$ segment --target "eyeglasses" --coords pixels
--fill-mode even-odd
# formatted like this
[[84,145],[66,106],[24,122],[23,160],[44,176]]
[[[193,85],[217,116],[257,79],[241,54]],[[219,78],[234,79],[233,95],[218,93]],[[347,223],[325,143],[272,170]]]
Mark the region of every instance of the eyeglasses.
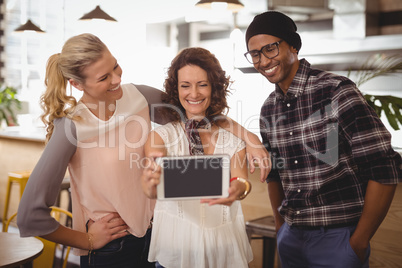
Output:
[[278,49],[279,44],[284,40],[281,40],[264,46],[259,50],[254,50],[246,52],[244,55],[248,61],[252,64],[258,64],[261,60],[261,52],[266,58],[271,59],[279,55],[279,47]]

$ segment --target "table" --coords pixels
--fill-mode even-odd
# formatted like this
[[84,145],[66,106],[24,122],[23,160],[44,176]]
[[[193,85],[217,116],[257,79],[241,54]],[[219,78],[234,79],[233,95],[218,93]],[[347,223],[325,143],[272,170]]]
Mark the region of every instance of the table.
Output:
[[3,268],[14,267],[19,265],[23,265],[26,267],[32,267],[32,261],[42,253],[44,245],[40,240],[34,237],[22,238],[16,233],[12,233],[0,232],[0,267]]
[[[252,220],[246,222],[246,230],[248,238],[251,243],[251,239],[255,239],[257,237],[252,237],[252,235],[256,235],[260,236],[263,240],[263,268],[272,268],[274,267],[276,251],[276,233],[274,220],[273,216],[268,216]],[[280,262],[278,259],[278,267],[280,267]]]

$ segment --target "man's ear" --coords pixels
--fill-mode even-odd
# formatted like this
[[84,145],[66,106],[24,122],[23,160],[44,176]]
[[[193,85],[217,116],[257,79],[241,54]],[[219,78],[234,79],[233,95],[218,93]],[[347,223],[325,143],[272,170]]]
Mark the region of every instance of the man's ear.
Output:
[[84,88],[81,83],[78,82],[72,79],[69,79],[69,83],[74,87],[79,90],[82,91],[84,90]]
[[291,46],[290,46],[292,54],[293,53],[294,53],[298,54],[299,52],[295,47]]

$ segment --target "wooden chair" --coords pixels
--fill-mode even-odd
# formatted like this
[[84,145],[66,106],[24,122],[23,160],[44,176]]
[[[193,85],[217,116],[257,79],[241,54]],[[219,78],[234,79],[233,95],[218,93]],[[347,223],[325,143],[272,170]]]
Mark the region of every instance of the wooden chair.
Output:
[[18,184],[20,189],[20,200],[22,196],[26,185],[28,180],[31,173],[31,171],[20,171],[16,172],[9,172],[8,175],[8,182],[7,187],[5,204],[3,218],[2,217],[3,225],[2,231],[5,232],[4,228],[8,218],[8,211],[10,203],[11,193],[12,187],[14,184]]
[[[275,268],[275,256],[277,255],[276,246],[276,235],[275,224],[273,216],[266,216],[261,218],[260,218],[249,221],[246,222],[246,230],[250,243],[252,239],[263,239],[263,268]],[[280,264],[279,256],[277,256],[277,268],[281,268],[281,262]],[[257,235],[259,237],[254,237],[253,235]]]
[[[40,237],[36,237],[43,242],[44,248],[42,254],[37,258],[33,262],[33,268],[52,268],[53,266],[56,251],[57,243],[44,239]],[[68,211],[64,209],[57,207],[52,207],[51,215],[58,221],[61,222],[66,222],[66,217],[72,219],[72,214]],[[68,260],[68,257],[71,249],[68,245],[64,258],[62,268],[66,268]],[[8,219],[4,227],[6,233],[8,230],[8,228],[11,222],[17,215],[17,212]]]

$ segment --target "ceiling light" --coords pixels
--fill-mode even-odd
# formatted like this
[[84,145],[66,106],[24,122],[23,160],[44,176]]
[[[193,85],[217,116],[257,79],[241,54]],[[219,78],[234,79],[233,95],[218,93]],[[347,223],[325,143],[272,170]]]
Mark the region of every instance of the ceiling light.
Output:
[[201,0],[195,5],[198,7],[212,9],[217,8],[215,9],[220,9],[224,7],[224,8],[233,12],[237,12],[243,8],[244,6],[240,1],[236,0]]
[[97,5],[95,9],[88,13],[84,15],[79,19],[82,20],[86,20],[97,19],[101,19],[111,21],[117,21],[117,20],[110,16],[105,12],[101,9],[99,5]]
[[32,31],[40,33],[44,33],[44,31],[33,23],[32,22],[29,18],[26,23],[22,25],[15,29],[15,32],[17,32]]

